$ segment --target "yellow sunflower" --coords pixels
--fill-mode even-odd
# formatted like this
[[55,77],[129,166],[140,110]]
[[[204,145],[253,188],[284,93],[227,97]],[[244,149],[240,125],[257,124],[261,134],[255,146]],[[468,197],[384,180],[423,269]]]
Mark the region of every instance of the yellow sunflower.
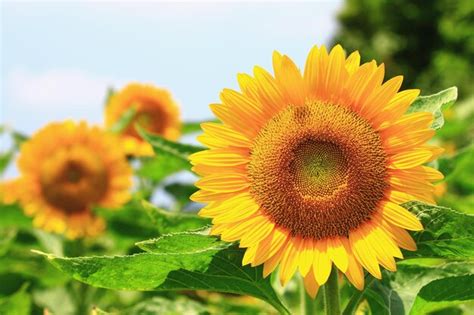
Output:
[[433,114],[425,112],[405,114],[420,90],[399,91],[403,79],[400,75],[383,83],[384,65],[377,65],[375,61],[360,65],[360,55],[356,51],[347,58],[339,44],[328,53],[324,47],[314,47],[309,53],[303,75],[291,59],[276,52],[273,56],[274,76],[258,66],[254,68],[254,76],[239,73],[238,80],[242,92],[226,89],[220,95],[222,103],[209,106],[222,123],[202,123],[203,134],[198,139],[210,149],[191,155],[194,171],[203,177],[195,183],[200,190],[192,196],[193,201],[208,203],[199,214],[213,219],[212,233],[229,242],[240,241],[240,246],[246,248],[243,264],[264,265],[263,274],[267,277],[279,264],[279,275],[283,285],[299,270],[308,293],[314,297],[321,285],[325,284],[334,266],[346,275],[350,282],[360,290],[364,285],[364,268],[376,278],[381,278],[380,265],[391,271],[397,269],[394,258],[403,258],[400,249],[415,250],[416,245],[406,230],[421,230],[422,226],[416,217],[399,204],[412,200],[421,200],[432,203],[433,182],[444,177],[437,170],[422,165],[436,158],[441,149],[425,144],[435,134],[431,127]]
[[147,85],[136,83],[131,83],[121,90],[112,96],[105,110],[105,124],[109,128],[119,121],[126,111],[133,106],[135,110],[135,113],[127,128],[122,133],[123,145],[127,154],[139,156],[153,155],[153,149],[147,142],[142,139],[135,129],[135,124],[137,123],[149,132],[162,136],[170,140],[176,140],[180,135],[181,122],[179,115],[179,107],[167,90],[157,88],[151,85]]
[[18,179],[2,184],[2,198],[4,202],[10,203],[18,201],[22,206],[26,214],[34,217],[34,225],[45,230],[58,233],[64,233],[67,237],[72,238],[97,235],[104,227],[104,221],[92,214],[91,207],[95,205],[112,208],[122,205],[130,199],[129,189],[132,183],[131,170],[119,145],[118,140],[114,135],[108,134],[96,127],[90,127],[85,122],[77,123],[70,121],[59,123],[51,123],[34,134],[31,139],[22,145],[17,164],[20,174]]

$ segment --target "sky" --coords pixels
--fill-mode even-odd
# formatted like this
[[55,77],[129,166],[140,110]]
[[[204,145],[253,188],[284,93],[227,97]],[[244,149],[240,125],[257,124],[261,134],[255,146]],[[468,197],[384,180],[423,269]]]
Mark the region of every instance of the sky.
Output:
[[308,50],[315,44],[327,44],[337,28],[335,16],[341,5],[341,1],[302,2],[298,3],[238,2],[231,3],[213,2],[172,3],[166,2],[83,2],[1,1],[1,122],[25,133],[30,134],[50,121],[69,119],[84,119],[94,123],[103,123],[103,101],[108,87],[119,88],[132,81],[148,83],[169,89],[181,106],[182,117],[186,122],[211,118],[208,104],[218,101],[219,92],[224,88],[237,88],[236,73],[251,72],[255,64],[271,69],[271,55],[275,49],[292,57],[302,67]]

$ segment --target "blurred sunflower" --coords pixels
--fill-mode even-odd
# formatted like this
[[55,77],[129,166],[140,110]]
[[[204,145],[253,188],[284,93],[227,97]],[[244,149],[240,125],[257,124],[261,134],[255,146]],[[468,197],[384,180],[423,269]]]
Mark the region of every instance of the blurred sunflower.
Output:
[[324,46],[310,50],[303,75],[288,57],[275,52],[273,56],[274,76],[258,66],[254,68],[254,77],[244,74],[237,75],[241,92],[226,89],[220,94],[222,104],[211,104],[211,109],[223,123],[202,123],[204,133],[198,139],[210,149],[191,155],[193,170],[203,177],[195,184],[201,189],[192,196],[193,201],[208,203],[200,212],[201,216],[213,218],[212,233],[229,242],[240,240],[240,246],[246,248],[243,264],[264,265],[264,276],[268,276],[279,265],[279,275],[283,286],[299,268],[307,291],[314,298],[320,286],[326,283],[334,264],[360,290],[364,285],[364,268],[376,278],[381,278],[380,265],[391,271],[396,269],[395,258],[402,258],[401,248],[415,251],[416,245],[406,230],[421,230],[422,226],[416,217],[399,204],[413,199],[433,203],[433,182],[442,178],[442,173],[422,165],[436,158],[441,149],[425,144],[434,134],[432,128],[433,114],[423,112],[404,115],[420,90],[398,91],[402,82],[401,75],[383,83],[384,65],[377,65],[375,61],[360,65],[360,55],[356,51],[346,58],[342,47],[338,45],[328,54]]
[[170,140],[176,140],[180,135],[180,131],[181,123],[179,115],[179,107],[167,90],[144,84],[133,83],[128,85],[120,91],[112,95],[105,109],[105,123],[108,128],[113,127],[123,116],[129,110],[133,109],[133,116],[125,129],[121,132],[124,148],[127,154],[138,156],[147,156],[153,154],[153,149],[147,142],[142,139],[135,129],[135,124],[138,124],[151,133],[162,136]]
[[22,206],[26,214],[34,217],[34,225],[45,230],[58,233],[63,233],[70,238],[74,238],[97,235],[104,229],[104,221],[93,214],[91,209],[94,205],[110,208],[118,207],[128,201],[130,197],[129,189],[132,183],[131,170],[119,145],[116,136],[106,133],[97,127],[89,127],[85,122],[77,123],[70,121],[59,123],[51,123],[34,134],[31,139],[22,145],[17,163],[20,174],[19,178],[1,185],[3,202],[10,203],[18,201]]

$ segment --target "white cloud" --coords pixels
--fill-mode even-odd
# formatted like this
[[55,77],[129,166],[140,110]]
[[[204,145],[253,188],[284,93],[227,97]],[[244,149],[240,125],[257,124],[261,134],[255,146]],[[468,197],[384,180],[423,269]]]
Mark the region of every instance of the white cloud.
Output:
[[34,107],[40,107],[45,110],[68,106],[95,106],[104,99],[107,88],[113,86],[115,87],[123,85],[123,80],[119,80],[75,69],[56,69],[50,70],[40,73],[35,73],[22,69],[16,69],[7,74],[6,87],[6,97],[9,102],[17,106],[29,108]]

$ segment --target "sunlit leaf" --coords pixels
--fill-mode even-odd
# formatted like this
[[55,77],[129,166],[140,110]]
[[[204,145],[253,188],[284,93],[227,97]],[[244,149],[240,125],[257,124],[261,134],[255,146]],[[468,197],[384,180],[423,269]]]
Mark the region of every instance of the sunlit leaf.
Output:
[[288,313],[276,295],[268,279],[262,278],[262,267],[254,268],[241,265],[243,250],[228,246],[232,245],[221,241],[216,238],[198,233],[189,233],[172,234],[150,241],[140,243],[140,247],[151,251],[127,256],[105,256],[66,258],[62,258],[49,254],[44,254],[53,265],[78,280],[94,286],[112,289],[142,290],[147,291],[154,290],[158,291],[175,290],[205,290],[250,295],[261,299],[271,304],[282,313]]
[[137,175],[154,181],[158,182],[162,180],[168,176],[183,170],[189,170],[189,163],[180,159],[174,158],[167,155],[158,155],[151,158],[143,158],[142,163],[140,167],[137,171]]
[[416,296],[422,287],[434,280],[441,279],[448,277],[473,274],[474,270],[474,263],[470,261],[457,261],[452,262],[440,259],[411,259],[407,260],[401,260],[397,265],[397,272],[393,273],[387,273],[387,277],[391,278],[390,285],[401,297],[406,311],[410,310]]
[[9,227],[28,228],[32,228],[32,220],[24,214],[21,208],[18,204],[0,204],[0,210],[1,216],[0,223],[0,227]]
[[210,220],[198,216],[194,214],[185,213],[181,212],[173,212],[164,210],[157,207],[148,202],[144,201],[143,200],[142,205],[145,210],[149,215],[153,223],[161,234],[167,233],[178,232],[197,229],[210,224]]
[[131,315],[152,315],[156,314],[165,315],[174,315],[183,314],[190,315],[209,314],[206,307],[202,304],[196,301],[191,300],[183,297],[172,300],[161,297],[153,297],[153,298],[143,301],[132,307],[126,311],[126,314]]
[[4,298],[0,298],[0,314],[5,315],[30,315],[31,309],[31,299],[30,295],[26,291],[27,287],[25,284],[22,288],[12,295]]
[[411,202],[404,205],[407,209],[416,214],[423,224],[424,231],[413,234],[418,247],[417,251],[411,252],[405,251],[405,258],[413,257],[436,258],[463,259],[472,259],[474,256],[474,215],[459,212],[448,208],[426,204],[419,202]]
[[417,295],[410,313],[414,315],[419,314],[424,314],[450,306],[460,304],[464,302],[474,300],[474,275],[463,275],[465,276],[449,277],[433,281],[423,287]]
[[452,105],[456,101],[457,97],[457,87],[452,87],[445,90],[439,92],[435,94],[427,96],[422,96],[418,97],[408,109],[408,113],[419,112],[429,112],[433,113],[435,117],[435,121],[433,123],[432,128],[437,129],[441,128],[444,124],[444,119],[442,111]]

